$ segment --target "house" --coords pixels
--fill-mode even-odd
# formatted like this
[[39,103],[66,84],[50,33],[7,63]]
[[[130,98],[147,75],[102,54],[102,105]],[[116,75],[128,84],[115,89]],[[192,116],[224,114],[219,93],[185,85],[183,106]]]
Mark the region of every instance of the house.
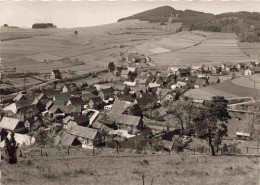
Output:
[[112,109],[112,105],[110,104],[111,105],[106,105],[104,106],[104,110],[106,110],[111,111]]
[[191,72],[191,70],[189,66],[185,67],[181,67],[179,68],[179,72],[180,76],[190,76]]
[[19,109],[16,114],[16,117],[22,121],[24,121],[29,118],[34,118],[34,117],[39,115],[40,111],[38,110],[37,106],[33,104],[33,105],[26,106]]
[[95,83],[94,88],[95,86],[98,92],[102,90],[103,89],[113,88],[111,87],[115,84],[109,83],[104,83],[102,84],[96,84]]
[[113,73],[115,76],[120,76],[121,74],[122,69],[123,71],[123,67],[116,67]]
[[28,106],[32,104],[32,100],[19,100],[21,101],[17,101],[6,106],[6,108],[5,106],[3,110],[7,112],[9,111],[10,112],[14,114],[16,114],[19,109],[23,107]]
[[125,85],[129,87],[131,91],[134,91],[136,84],[136,82],[126,81],[125,80],[124,85]]
[[59,70],[52,70],[51,74],[50,75],[50,79],[61,79],[61,74]]
[[60,140],[60,144],[63,146],[76,146],[81,144],[81,143],[76,137],[76,136],[69,134],[65,132],[63,132],[63,133]]
[[250,69],[246,69],[244,73],[244,75],[252,75],[252,70]]
[[45,105],[48,101],[48,97],[43,93],[40,94],[35,98],[42,102],[44,102]]
[[98,110],[103,109],[104,105],[104,103],[101,98],[102,97],[97,96],[99,97],[92,98],[88,101],[90,102],[88,103],[90,108]]
[[180,68],[176,66],[172,66],[167,70],[169,71],[174,75],[179,76],[180,74],[179,69],[180,71]]
[[98,94],[97,88],[94,86],[87,86],[89,87],[84,87],[82,90],[82,94],[90,93],[96,95]]
[[187,84],[185,82],[179,81],[176,83],[176,86],[179,88],[185,87]]
[[126,128],[133,127],[141,128],[143,127],[143,123],[141,117],[129,115],[113,113],[109,113],[108,115],[108,119],[111,121],[116,122],[114,123],[118,124],[118,127],[122,129],[122,128]]
[[26,100],[27,99],[24,94],[21,93],[23,92],[19,92],[13,100],[14,101]]
[[139,108],[144,109],[148,104],[152,104],[157,103],[158,99],[157,96],[142,96],[144,97],[136,98],[136,99],[134,103],[136,103],[141,107]]
[[0,128],[4,129],[8,131],[21,132],[21,129],[22,131],[24,127],[25,128],[23,123],[20,120],[12,118],[7,117],[3,117],[1,121],[0,122]]
[[244,69],[246,69],[248,63],[246,62],[242,62],[238,64],[237,63],[237,68]]
[[45,90],[44,88],[43,93],[48,99],[52,99],[55,95],[60,93],[60,90],[54,89],[47,89]]
[[148,81],[149,77],[147,76],[140,76],[140,75],[136,77],[134,81],[138,84],[146,84]]
[[134,98],[133,98],[132,94],[126,94],[128,95],[124,95],[120,97],[120,99],[121,101],[134,102]]
[[78,105],[83,106],[85,104],[82,98],[83,97],[71,97],[67,103],[67,105]]
[[36,106],[39,111],[40,112],[41,112],[45,111],[45,107],[42,102],[38,99],[36,98],[32,103],[31,105],[36,105]]
[[217,67],[216,66],[212,66],[211,68],[210,66],[210,73],[213,74],[217,74],[218,72]]
[[256,74],[260,73],[260,67],[257,67],[253,68],[253,73]]
[[93,149],[93,147],[99,145],[101,142],[101,136],[97,130],[92,128],[85,127],[79,126],[70,122],[68,125],[68,133],[72,135],[77,137],[78,140],[82,143],[82,147],[84,148],[88,148]]
[[136,68],[134,67],[127,67],[127,70],[133,73],[137,72],[136,71]]
[[166,100],[170,101],[174,101],[175,99],[176,93],[174,92],[170,92],[166,94],[163,98],[163,100],[168,101]]
[[125,91],[126,85],[120,84],[116,84],[113,86],[114,92],[114,94],[117,98],[119,95],[119,94],[123,93],[124,89]]
[[139,85],[136,85],[135,90],[136,94],[138,92],[146,92],[147,90],[147,88],[145,84],[138,84]]
[[114,96],[114,90],[110,87],[111,88],[103,89],[99,92],[99,96],[100,96],[102,100],[108,100],[109,98],[113,98]]
[[65,93],[63,93],[55,94],[53,98],[53,100],[62,100],[67,102],[71,97],[71,93],[69,92]]
[[74,121],[77,125],[82,126],[87,126],[89,123],[89,118],[85,115],[74,115]]
[[113,103],[111,112],[113,113],[117,113],[120,114],[124,113],[126,109],[132,105],[134,104],[131,102],[124,101],[120,100],[115,100],[115,102]]
[[81,96],[83,101],[87,103],[88,103],[91,98],[93,98],[97,97],[97,96],[91,93],[87,93],[79,95]]
[[92,128],[99,130],[101,130],[104,126],[105,128],[105,126],[97,121],[94,121],[92,125]]
[[191,74],[197,74],[201,72],[201,66],[199,65],[192,65],[191,68]]
[[74,120],[74,117],[69,115],[70,116],[68,116],[63,119],[63,123],[67,124],[71,121]]
[[[156,94],[160,99],[161,100],[165,99],[166,95],[171,92],[172,92],[172,89],[158,88],[156,92]],[[171,100],[169,99],[174,100],[169,97],[171,96],[167,97],[167,101],[168,99]]]
[[155,88],[160,87],[160,84],[157,84],[156,82],[154,83],[149,83],[148,86],[150,88]]
[[60,105],[59,107],[62,111],[63,113],[67,115],[70,114],[68,115],[75,114],[80,114],[82,110],[82,106],[80,105]]
[[53,105],[48,111],[51,116],[55,117],[60,115],[64,115],[63,111],[61,109],[58,105]]
[[72,84],[66,84],[62,87],[61,92],[63,93],[74,92],[78,90],[78,88],[76,84],[74,83],[70,83]]
[[131,73],[131,71],[127,70],[122,70],[121,73],[121,77],[127,79],[130,77]]

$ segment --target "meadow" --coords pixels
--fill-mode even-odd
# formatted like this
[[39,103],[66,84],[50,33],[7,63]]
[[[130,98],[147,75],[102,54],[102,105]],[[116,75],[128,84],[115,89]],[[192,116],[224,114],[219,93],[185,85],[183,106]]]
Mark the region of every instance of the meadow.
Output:
[[2,174],[1,182],[4,184],[49,184],[53,185],[60,184],[93,184],[97,185],[102,184],[124,185],[149,184],[153,185],[160,184],[172,184],[187,185],[192,184],[197,185],[202,184],[209,185],[222,184],[229,185],[255,184],[259,183],[257,167],[259,163],[259,159],[254,157],[245,157],[223,156],[213,157],[206,154],[197,154],[193,155],[189,153],[184,153],[180,154],[172,152],[170,155],[166,152],[159,154],[137,154],[133,151],[120,151],[119,155],[113,149],[96,150],[96,156],[92,156],[92,151],[84,149],[70,149],[70,155],[67,154],[67,149],[63,150],[63,154],[61,154],[62,149],[54,156],[50,153],[58,150],[43,149],[43,156],[39,155],[24,157],[20,157],[17,165],[9,165],[2,161],[0,162]]

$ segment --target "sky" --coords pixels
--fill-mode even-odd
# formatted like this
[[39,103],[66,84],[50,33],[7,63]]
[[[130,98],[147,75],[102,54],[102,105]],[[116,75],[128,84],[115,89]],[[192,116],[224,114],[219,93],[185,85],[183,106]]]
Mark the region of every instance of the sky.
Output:
[[20,1],[6,0],[0,2],[0,25],[6,24],[21,27],[31,27],[33,23],[45,22],[43,23],[50,22],[56,25],[60,28],[85,27],[112,23],[117,22],[118,19],[138,13],[147,10],[158,7],[167,5],[179,10],[191,9],[192,10],[200,11],[217,14],[225,12],[249,11],[252,12],[260,12],[260,1],[252,0],[245,0],[239,1],[235,0],[227,1],[216,0],[208,1],[174,0],[152,0],[148,1],[146,0],[132,1],[128,0],[108,1],[88,1],[84,0],[78,1],[70,1],[54,0],[44,1],[24,0]]

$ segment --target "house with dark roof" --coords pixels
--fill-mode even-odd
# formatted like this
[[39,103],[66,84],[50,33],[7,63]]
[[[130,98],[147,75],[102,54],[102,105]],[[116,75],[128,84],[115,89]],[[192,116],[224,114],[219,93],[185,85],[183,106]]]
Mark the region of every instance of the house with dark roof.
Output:
[[45,111],[45,107],[42,102],[38,99],[36,98],[32,103],[32,105],[36,105],[36,106],[40,112],[41,112]]
[[108,100],[109,98],[113,98],[114,96],[114,90],[111,88],[107,88],[105,89],[101,89],[99,93],[99,97],[100,96],[102,100]]
[[61,79],[61,74],[59,70],[52,70],[50,75],[50,79]]
[[53,99],[54,95],[61,93],[60,92],[60,90],[56,89],[47,89],[45,90],[44,88],[43,93],[46,97],[47,96],[48,99]]
[[82,110],[82,106],[80,105],[60,105],[59,107],[65,115],[69,115],[80,114]]
[[57,105],[53,105],[48,111],[51,116],[56,117],[56,116],[64,114],[60,107]]
[[89,123],[89,118],[85,115],[74,115],[74,121],[77,125],[81,126],[85,126],[86,127]]
[[136,98],[135,103],[136,103],[141,107],[139,108],[144,109],[148,104],[152,104],[157,103],[158,99],[157,96],[143,96],[139,98]]
[[90,86],[82,88],[82,94],[85,94],[90,93],[96,95],[98,94],[97,88],[94,86]]
[[71,97],[67,103],[67,105],[79,105],[83,106],[85,103],[82,98],[83,97]]
[[53,98],[53,100],[62,100],[67,102],[71,97],[71,93],[67,92],[69,93],[63,93],[55,94]]
[[122,70],[120,76],[123,78],[128,79],[130,77],[131,73],[131,71],[127,70]]
[[90,108],[98,110],[103,109],[104,105],[104,103],[101,98],[102,97],[97,96],[99,97],[91,98],[88,103]]
[[37,106],[33,104],[31,105],[20,108],[16,114],[17,118],[22,121],[24,121],[29,118],[33,118],[39,115],[40,113],[40,112],[37,107]]

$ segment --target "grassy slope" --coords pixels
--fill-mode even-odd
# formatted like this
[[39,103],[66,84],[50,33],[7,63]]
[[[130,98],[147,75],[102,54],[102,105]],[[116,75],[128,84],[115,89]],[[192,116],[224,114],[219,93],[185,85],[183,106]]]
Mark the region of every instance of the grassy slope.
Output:
[[[2,179],[1,180],[2,184],[89,184],[138,184],[142,184],[142,175],[145,174],[145,184],[150,184],[153,178],[153,184],[185,184],[183,185],[198,184],[256,184],[258,176],[257,171],[258,159],[254,158],[243,157],[223,156],[213,157],[205,155],[171,154],[164,153],[160,156],[156,155],[143,156],[126,152],[124,154],[130,157],[119,157],[114,151],[106,150],[101,152],[98,156],[92,157],[90,153],[81,149],[75,153],[71,152],[70,156],[65,155],[61,157],[51,155],[43,157],[39,156],[33,159],[29,158],[19,159],[18,165],[11,165],[1,162]],[[47,153],[51,151],[47,150]]]

